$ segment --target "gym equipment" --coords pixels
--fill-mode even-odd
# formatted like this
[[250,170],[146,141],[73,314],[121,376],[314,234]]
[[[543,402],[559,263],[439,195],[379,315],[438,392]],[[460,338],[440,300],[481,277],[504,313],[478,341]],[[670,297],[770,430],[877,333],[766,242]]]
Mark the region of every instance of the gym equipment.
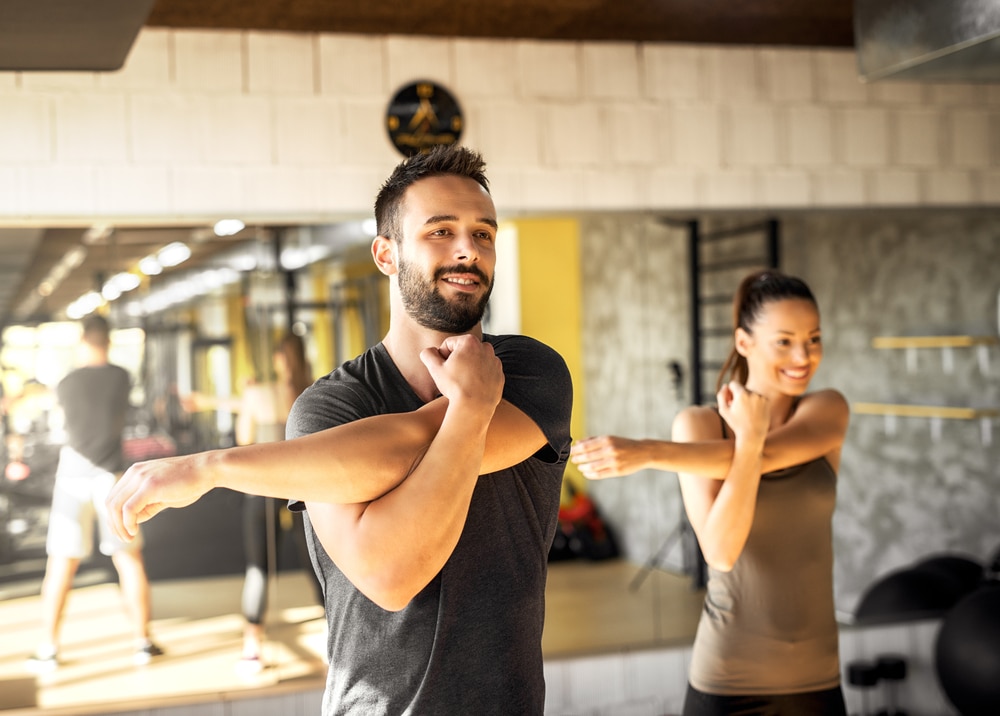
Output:
[[855,610],[855,619],[857,624],[881,624],[942,616],[961,599],[981,585],[984,570],[981,564],[964,556],[952,554],[942,554],[926,558],[912,566],[890,572],[871,585],[860,600]]
[[864,660],[857,660],[847,663],[847,680],[850,685],[860,690],[862,703],[862,710],[858,716],[870,716],[868,698],[873,688],[879,683],[879,670],[876,663]]
[[962,599],[944,616],[935,645],[935,665],[939,681],[947,697],[963,716],[995,716],[1000,713],[1000,582],[989,582]]
[[885,683],[886,691],[885,708],[879,710],[876,716],[907,716],[907,712],[898,709],[898,688],[901,682],[907,677],[907,663],[904,657],[889,654],[879,656],[876,662],[876,668],[879,680]]

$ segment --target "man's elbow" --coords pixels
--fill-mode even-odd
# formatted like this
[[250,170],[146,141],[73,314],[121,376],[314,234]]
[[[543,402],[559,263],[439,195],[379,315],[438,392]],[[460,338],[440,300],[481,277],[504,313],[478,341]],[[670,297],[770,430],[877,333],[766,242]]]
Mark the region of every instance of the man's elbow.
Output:
[[716,571],[723,572],[731,572],[739,556],[738,552],[734,555],[731,551],[722,549],[708,550],[703,549],[703,554],[706,564]]

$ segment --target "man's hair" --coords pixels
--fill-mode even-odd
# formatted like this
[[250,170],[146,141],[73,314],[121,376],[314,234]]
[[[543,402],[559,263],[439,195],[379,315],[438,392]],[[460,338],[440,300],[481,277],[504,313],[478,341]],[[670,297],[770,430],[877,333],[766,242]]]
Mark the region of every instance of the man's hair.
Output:
[[83,331],[82,337],[83,341],[92,346],[100,348],[109,346],[110,340],[110,327],[108,322],[103,316],[95,314],[91,314],[84,319],[82,323]]
[[485,161],[479,152],[454,144],[437,146],[425,153],[417,154],[406,159],[397,166],[382,186],[376,198],[374,209],[378,235],[398,241],[402,239],[399,223],[400,209],[406,190],[417,181],[431,176],[454,175],[473,179],[489,192],[488,180],[485,174]]

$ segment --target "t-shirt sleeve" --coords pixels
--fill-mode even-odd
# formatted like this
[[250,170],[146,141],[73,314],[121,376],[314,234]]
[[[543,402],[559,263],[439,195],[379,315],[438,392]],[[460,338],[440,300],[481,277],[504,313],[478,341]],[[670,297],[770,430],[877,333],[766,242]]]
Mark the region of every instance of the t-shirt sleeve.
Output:
[[[371,414],[362,409],[365,399],[356,387],[328,376],[319,380],[300,395],[293,405],[286,423],[286,439],[297,438],[354,421]],[[305,509],[305,502],[293,499],[288,502],[288,508],[293,511],[301,511]]]
[[553,349],[537,340],[524,336],[490,337],[496,353],[503,365],[505,380],[503,398],[523,412],[537,424],[547,439],[547,444],[534,457],[549,463],[566,462],[571,441],[570,422],[573,389],[570,373],[563,358]]

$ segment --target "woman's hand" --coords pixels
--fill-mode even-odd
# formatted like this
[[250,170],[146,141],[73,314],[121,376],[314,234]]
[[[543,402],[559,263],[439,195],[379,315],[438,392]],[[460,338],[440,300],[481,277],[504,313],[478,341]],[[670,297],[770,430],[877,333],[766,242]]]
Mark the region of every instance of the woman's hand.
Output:
[[719,412],[738,438],[763,444],[770,427],[770,405],[768,399],[761,395],[751,391],[736,381],[731,381],[722,387],[717,395]]
[[587,479],[601,479],[626,475],[647,467],[649,457],[645,441],[628,439],[622,437],[606,435],[584,439],[575,444],[571,449],[570,459]]

